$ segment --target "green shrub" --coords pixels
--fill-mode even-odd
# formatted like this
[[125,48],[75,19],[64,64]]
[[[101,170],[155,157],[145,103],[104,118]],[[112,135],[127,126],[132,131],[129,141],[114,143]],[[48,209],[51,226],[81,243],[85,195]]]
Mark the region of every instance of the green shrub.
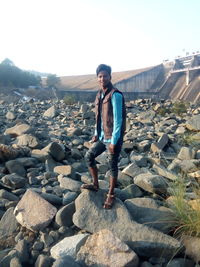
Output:
[[[174,233],[175,235],[180,237],[184,235],[195,236],[196,236],[200,237],[200,207],[199,209],[195,209],[190,205],[186,195],[187,191],[187,186],[186,182],[183,178],[183,177],[178,179],[172,184],[170,192],[172,199],[170,202],[170,207],[174,215]],[[198,185],[198,188],[192,190],[195,191],[196,189],[196,191],[200,192],[200,188]]]
[[67,105],[72,105],[76,103],[76,99],[74,95],[66,95],[63,100],[65,101],[63,102]]
[[177,102],[175,102],[172,107],[171,110],[171,112],[175,113],[175,114],[180,116],[187,112],[187,108],[188,106],[185,102],[179,101]]
[[166,116],[164,115],[171,113],[170,109],[165,107],[159,107],[157,111],[157,115],[158,114],[162,116]]

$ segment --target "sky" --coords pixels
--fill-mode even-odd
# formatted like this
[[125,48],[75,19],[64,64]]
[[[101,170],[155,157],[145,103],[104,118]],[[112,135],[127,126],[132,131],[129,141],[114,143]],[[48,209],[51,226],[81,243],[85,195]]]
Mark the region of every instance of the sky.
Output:
[[110,65],[113,72],[131,70],[153,66],[162,63],[165,59],[172,60],[178,56],[183,56],[187,53],[191,54],[200,50],[200,23],[199,16],[200,0],[77,0],[0,0],[0,63],[7,57],[18,67],[24,70],[32,70],[54,74],[62,76],[94,74],[98,65],[102,63]]

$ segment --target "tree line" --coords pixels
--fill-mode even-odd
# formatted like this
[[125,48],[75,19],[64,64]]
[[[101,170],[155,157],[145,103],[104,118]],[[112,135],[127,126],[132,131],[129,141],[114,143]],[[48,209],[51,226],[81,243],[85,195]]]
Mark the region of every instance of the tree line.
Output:
[[7,58],[1,62],[0,65],[0,87],[7,87],[22,88],[26,88],[29,86],[39,86],[41,83],[41,77],[39,76],[37,76],[27,71],[24,71],[19,68],[15,66],[13,62]]

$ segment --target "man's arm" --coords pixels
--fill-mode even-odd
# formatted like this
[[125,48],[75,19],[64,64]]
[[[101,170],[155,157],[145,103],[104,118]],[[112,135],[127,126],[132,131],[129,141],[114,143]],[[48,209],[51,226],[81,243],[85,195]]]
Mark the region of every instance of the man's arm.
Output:
[[111,141],[110,150],[111,154],[113,152],[114,154],[114,147],[119,139],[121,134],[122,120],[122,104],[123,98],[121,94],[117,92],[116,92],[114,93],[113,93],[111,101],[112,102],[113,110],[113,129]]

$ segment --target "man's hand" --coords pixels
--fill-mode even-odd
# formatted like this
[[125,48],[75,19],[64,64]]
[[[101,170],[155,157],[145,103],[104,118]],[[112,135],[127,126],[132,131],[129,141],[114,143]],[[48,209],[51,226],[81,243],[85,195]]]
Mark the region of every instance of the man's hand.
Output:
[[112,154],[116,153],[115,152],[115,145],[114,144],[110,144],[109,147],[109,152]]
[[97,136],[93,136],[92,141],[91,139],[91,143],[97,142],[98,138]]

